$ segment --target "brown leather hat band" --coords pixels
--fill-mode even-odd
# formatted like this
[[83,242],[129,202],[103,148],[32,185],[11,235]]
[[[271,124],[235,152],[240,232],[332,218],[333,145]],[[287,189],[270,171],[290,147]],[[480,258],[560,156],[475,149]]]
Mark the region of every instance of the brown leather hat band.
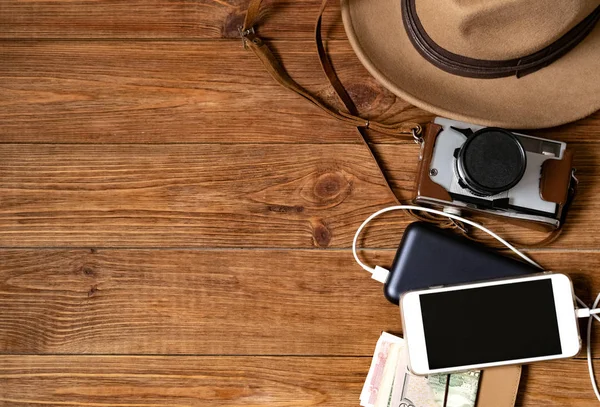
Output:
[[487,60],[470,58],[453,53],[441,47],[431,39],[424,29],[416,12],[415,0],[402,0],[402,13],[404,25],[412,44],[423,57],[437,67],[445,71],[459,76],[479,78],[496,78],[516,75],[518,78],[536,71],[554,62],[573,48],[591,32],[600,18],[600,7],[598,7],[587,17],[556,41],[539,51],[523,57],[507,60]]

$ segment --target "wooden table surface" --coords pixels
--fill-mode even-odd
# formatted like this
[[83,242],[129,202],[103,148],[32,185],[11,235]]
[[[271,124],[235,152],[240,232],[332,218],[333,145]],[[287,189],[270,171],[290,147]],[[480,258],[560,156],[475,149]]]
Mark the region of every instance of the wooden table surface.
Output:
[[[243,50],[237,34],[248,0],[1,0],[0,5],[0,406],[355,406],[380,331],[401,332],[398,309],[385,301],[380,286],[354,263],[349,247],[356,227],[372,212],[393,203],[354,128],[339,124],[273,82],[252,54]],[[549,247],[528,252],[547,268],[571,274],[578,294],[588,302],[600,289],[600,117],[599,113],[577,123],[534,133],[566,141],[574,149],[581,187],[563,236]],[[330,103],[337,104],[320,71],[311,37],[319,0],[269,1],[259,33],[269,39],[295,78]],[[433,116],[396,98],[370,77],[354,55],[344,35],[338,8],[334,5],[326,12],[326,36],[333,63],[363,115],[392,122],[409,119],[425,122]],[[597,406],[587,375],[584,353],[572,360],[536,364],[523,370],[518,406]],[[410,198],[418,152],[412,143],[373,133],[371,139],[400,198]],[[389,264],[409,218],[398,214],[374,223],[365,235],[363,256],[374,264]],[[486,224],[507,238],[530,243],[542,237],[540,233],[488,220]],[[595,330],[594,350],[600,356],[600,329]]]

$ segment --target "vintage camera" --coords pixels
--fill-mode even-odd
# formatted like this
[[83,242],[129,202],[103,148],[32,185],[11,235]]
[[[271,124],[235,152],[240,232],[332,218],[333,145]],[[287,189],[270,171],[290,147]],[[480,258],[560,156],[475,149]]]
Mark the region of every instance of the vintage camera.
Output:
[[526,221],[527,225],[549,230],[560,227],[574,194],[577,182],[572,165],[573,156],[565,143],[517,133],[500,128],[484,127],[437,117],[424,134],[417,180],[415,203],[440,207],[453,212],[464,210],[501,216],[520,221]]

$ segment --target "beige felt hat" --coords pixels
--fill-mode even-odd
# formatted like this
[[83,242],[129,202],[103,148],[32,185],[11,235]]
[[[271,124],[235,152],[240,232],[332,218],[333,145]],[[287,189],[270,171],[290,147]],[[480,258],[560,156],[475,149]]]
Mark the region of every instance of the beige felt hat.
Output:
[[600,109],[600,23],[600,0],[342,0],[342,16],[347,35],[358,57],[374,77],[395,94],[419,107],[436,114],[481,125],[515,128],[539,128],[555,126],[582,118]]

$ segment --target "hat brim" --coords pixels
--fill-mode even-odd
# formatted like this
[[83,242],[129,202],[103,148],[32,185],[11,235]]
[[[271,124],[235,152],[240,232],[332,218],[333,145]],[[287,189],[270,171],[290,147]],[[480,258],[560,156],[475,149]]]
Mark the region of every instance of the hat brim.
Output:
[[493,79],[481,79],[462,77],[445,72],[425,60],[415,49],[409,39],[402,21],[401,0],[341,0],[343,23],[350,42],[357,56],[372,75],[388,89],[405,100],[425,110],[439,115],[480,125],[522,129],[551,127],[574,121],[587,116],[600,109],[600,24],[577,46],[554,63],[536,72],[520,78],[512,77]]

